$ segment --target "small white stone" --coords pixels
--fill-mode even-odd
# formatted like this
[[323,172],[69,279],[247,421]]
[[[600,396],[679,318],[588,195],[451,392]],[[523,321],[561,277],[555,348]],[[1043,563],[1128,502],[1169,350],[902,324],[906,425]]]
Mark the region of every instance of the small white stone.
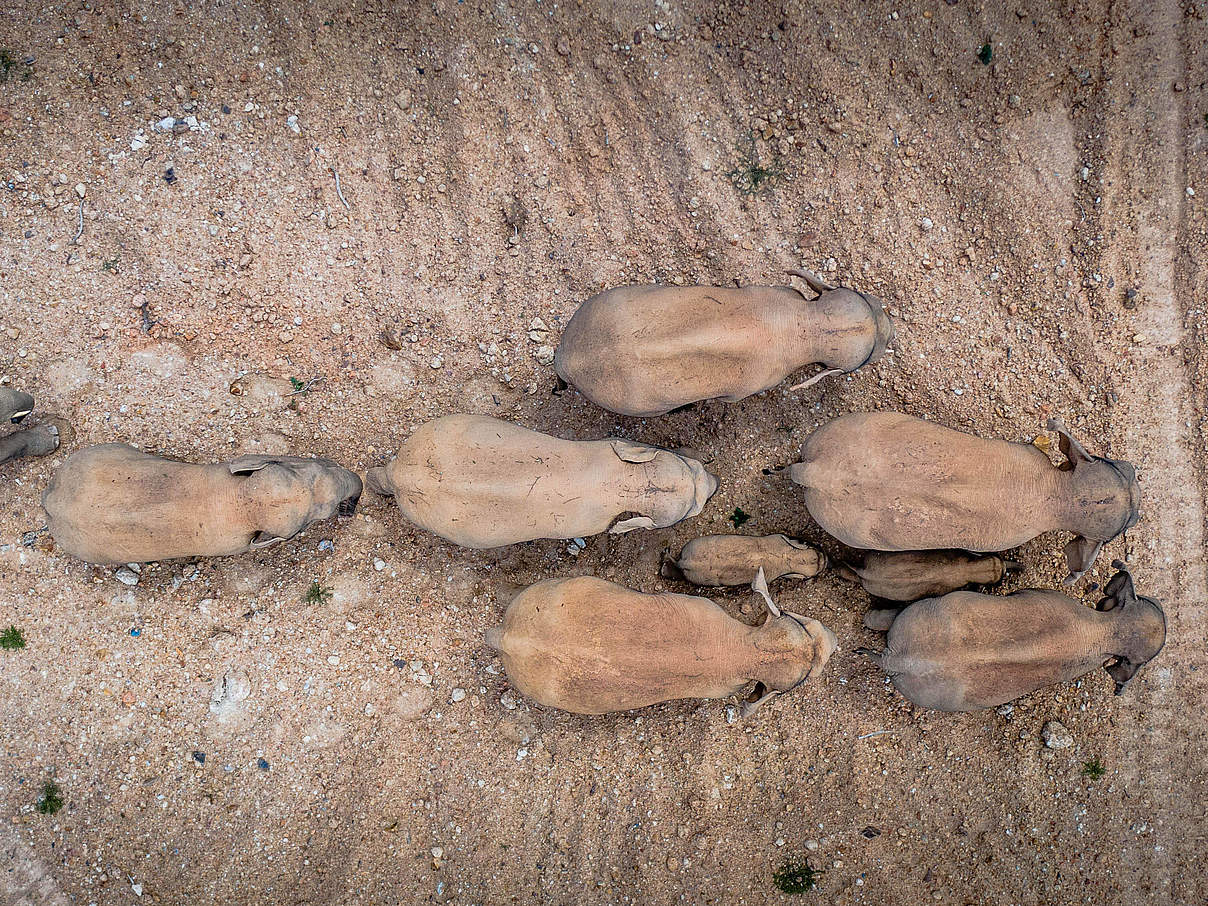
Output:
[[443,856],[443,848],[439,846],[436,846],[431,849],[431,854],[434,859],[441,859]]
[[331,655],[327,657],[327,661],[329,664],[334,666],[339,664],[340,660],[339,656],[335,655]]
[[458,702],[463,701],[466,697],[466,691],[462,688],[454,688],[451,693],[451,700],[454,702]]
[[341,334],[343,329],[342,324],[336,322],[331,325],[331,332],[336,335]]
[[118,581],[129,586],[134,586],[138,584],[139,580],[139,575],[132,570],[127,566],[122,566],[116,570],[114,574]]
[[385,569],[386,564],[383,560],[379,558],[375,558],[373,562],[373,567],[375,571],[381,571]]
[[1186,193],[1188,197],[1194,197],[1196,193],[1193,187],[1188,186],[1186,189]]
[[439,355],[434,355],[429,362],[430,367],[434,370],[439,370],[443,365],[443,358]]
[[930,231],[933,227],[933,221],[928,217],[923,217],[920,221],[920,228],[925,232]]
[[77,183],[75,187],[75,191],[78,197],[81,199],[85,198],[86,190],[85,185],[82,183]]
[[534,357],[538,363],[544,366],[551,365],[554,361],[555,355],[555,351],[550,345],[542,345],[535,350]]

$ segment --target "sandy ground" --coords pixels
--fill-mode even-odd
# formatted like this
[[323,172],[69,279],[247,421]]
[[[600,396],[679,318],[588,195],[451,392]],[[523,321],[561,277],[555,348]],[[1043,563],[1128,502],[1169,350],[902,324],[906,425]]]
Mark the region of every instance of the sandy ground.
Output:
[[[770,903],[1185,904],[1205,902],[1205,410],[1208,10],[1173,0],[1012,4],[585,3],[20,4],[0,5],[7,77],[0,87],[0,374],[73,427],[60,454],[0,466],[0,627],[19,626],[28,647],[0,653],[0,892],[5,903]],[[656,575],[662,550],[725,527],[736,506],[754,515],[743,531],[797,533],[834,552],[780,473],[812,428],[845,411],[896,408],[989,436],[1029,440],[1059,414],[1092,451],[1137,462],[1145,496],[1142,522],[1107,549],[1076,591],[1091,602],[1114,557],[1127,557],[1142,593],[1163,599],[1171,631],[1166,651],[1117,699],[1102,671],[985,714],[949,715],[912,709],[853,648],[879,641],[860,627],[865,595],[834,577],[773,586],[780,603],[832,626],[843,644],[822,679],[737,722],[730,702],[680,703],[590,720],[537,709],[512,692],[482,637],[516,588],[552,576],[594,573],[647,591],[671,586]],[[378,464],[424,419],[455,411],[485,412],[568,437],[616,435],[703,450],[723,487],[701,516],[672,530],[590,540],[576,557],[554,541],[469,553],[409,527],[385,501],[365,495],[360,515],[242,559],[147,565],[133,588],[54,549],[38,496],[66,452],[113,439],[200,462],[258,449],[323,454],[361,471]],[[584,297],[625,282],[774,283],[801,264],[883,296],[900,326],[893,354],[850,378],[647,420],[617,418],[592,406],[536,360]],[[1046,535],[1017,552],[1029,568],[1003,589],[1059,582],[1061,537]],[[771,880],[783,861],[807,857],[822,872],[816,892],[789,898]],[[1039,729],[1054,718],[1071,729],[1073,748],[1045,750]],[[715,596],[732,614],[755,620],[752,597],[737,590]],[[34,808],[51,777],[66,803],[55,815]],[[334,589],[327,604],[303,601],[314,581]],[[290,381],[319,378],[306,395],[289,397]]]

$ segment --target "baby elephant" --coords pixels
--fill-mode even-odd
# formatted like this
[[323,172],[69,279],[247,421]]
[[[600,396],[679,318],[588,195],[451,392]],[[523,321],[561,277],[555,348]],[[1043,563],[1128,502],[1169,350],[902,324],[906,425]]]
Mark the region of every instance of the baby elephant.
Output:
[[665,578],[677,579],[704,586],[734,586],[750,584],[761,567],[768,582],[783,577],[802,579],[814,577],[826,568],[827,559],[824,553],[804,543],[790,539],[781,533],[766,536],[718,535],[706,536],[692,540],[682,550],[678,560],[664,560],[661,573]]
[[828,374],[853,371],[881,357],[895,333],[879,299],[853,290],[831,286],[811,274],[795,271],[819,296],[812,301],[790,286],[757,286],[738,288],[655,286],[625,286],[606,291],[585,301],[568,322],[553,362],[558,375],[598,405],[613,412],[633,416],[656,416],[696,401],[718,398],[732,402],[768,389],[807,364],[820,362],[830,369],[791,389],[807,386]]
[[41,498],[53,538],[67,552],[91,563],[106,564],[239,554],[289,539],[315,521],[353,513],[363,487],[358,476],[327,459],[247,454],[228,463],[196,465],[145,453],[122,443],[89,447],[68,457]]
[[[1133,674],[1162,650],[1166,633],[1165,616],[1155,600],[1136,595],[1131,577],[1119,560],[1112,563],[1118,571],[1105,588],[1105,596],[1093,610],[1055,590],[1028,589],[1003,597],[960,591],[914,603],[889,619],[887,647],[881,654],[860,648],[884,669],[900,693],[919,706],[946,711],[968,711],[998,706],[1047,685],[1070,681],[1103,665],[1121,693]],[[870,611],[871,628],[883,628],[886,611]]]
[[664,528],[698,514],[717,488],[717,481],[698,460],[657,447],[614,438],[595,441],[573,441],[556,438],[486,416],[464,415],[446,416],[423,424],[406,440],[389,466],[369,470],[366,484],[375,493],[394,496],[406,519],[463,547],[485,549],[542,538],[576,539],[603,532],[621,533],[640,528]]
[[1065,547],[1070,585],[1090,567],[1102,546],[1135,524],[1139,518],[1140,490],[1131,463],[1091,456],[1055,420],[1049,426],[1060,432],[1060,447],[1068,462],[1055,469],[1043,452],[1031,444],[981,439],[898,412],[852,413],[825,424],[810,435],[802,448],[802,461],[791,467],[791,480],[805,487],[805,504],[811,516],[829,533],[850,547],[887,551],[953,548],[981,552],[1009,550],[1047,531],[1072,531],[1077,537]]
[[[49,423],[17,431],[0,438],[0,464],[22,456],[39,456],[51,453],[59,447],[59,432],[56,426]],[[36,400],[29,394],[6,387],[0,387],[0,423],[20,424],[33,409]]]
[[738,622],[707,598],[668,593],[645,594],[593,577],[545,580],[524,590],[509,605],[502,627],[488,630],[486,643],[499,651],[510,681],[519,691],[540,704],[582,714],[622,711],[676,699],[729,697],[754,680],[756,684],[742,711],[745,717],[767,699],[819,675],[837,644],[834,635],[817,621],[782,611],[775,607],[761,571],[752,585],[768,605],[768,616],[758,628]]
[[995,585],[1002,581],[1007,573],[1021,571],[1021,563],[994,555],[982,556],[959,550],[938,550],[897,553],[865,552],[859,565],[843,563],[836,566],[836,572],[843,578],[860,584],[871,596],[892,601],[908,602],[940,595],[972,585]]

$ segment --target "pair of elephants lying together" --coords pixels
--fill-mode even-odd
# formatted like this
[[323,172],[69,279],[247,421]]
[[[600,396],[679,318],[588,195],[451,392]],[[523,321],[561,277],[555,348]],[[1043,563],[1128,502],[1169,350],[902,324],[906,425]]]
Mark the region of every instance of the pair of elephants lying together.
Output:
[[[1122,567],[1095,611],[1055,591],[1034,589],[999,598],[953,589],[1000,577],[1004,561],[961,553],[1005,551],[1050,530],[1075,533],[1065,550],[1071,582],[1089,568],[1102,545],[1137,522],[1140,494],[1131,464],[1090,455],[1058,425],[1066,462],[1057,468],[1033,445],[981,439],[896,412],[845,415],[815,430],[790,472],[812,517],[832,536],[851,547],[880,552],[843,571],[883,598],[920,601],[901,611],[875,610],[868,624],[889,630],[887,650],[875,657],[913,702],[949,711],[989,707],[1104,665],[1120,687],[1163,646],[1166,622],[1155,602],[1138,596]],[[751,584],[769,608],[762,626],[740,624],[708,598],[674,594],[647,595],[590,577],[550,580],[531,586],[511,601],[502,626],[487,633],[517,689],[542,703],[586,714],[622,710],[676,698],[730,696],[755,680],[751,707],[818,674],[837,645],[834,635],[815,620],[778,610],[767,590],[767,574],[813,576],[826,557],[789,539],[721,536],[693,541],[669,571],[706,584]],[[878,299],[803,275],[819,296],[812,302],[790,287],[625,287],[589,299],[570,320],[554,360],[558,374],[593,401],[623,414],[655,415],[705,398],[736,400],[771,387],[805,363],[821,362],[828,373],[852,371],[882,355],[894,331]],[[393,498],[410,522],[468,548],[489,548],[541,538],[570,538],[668,527],[700,513],[719,483],[693,455],[617,438],[589,441],[559,439],[486,416],[452,415],[419,426],[388,465],[368,471],[365,486]],[[358,476],[327,459],[251,455],[213,466],[177,462],[114,443],[84,449],[65,460],[42,497],[52,535],[63,549],[93,563],[117,563],[242,553],[292,537],[316,520],[353,513],[363,488]]]

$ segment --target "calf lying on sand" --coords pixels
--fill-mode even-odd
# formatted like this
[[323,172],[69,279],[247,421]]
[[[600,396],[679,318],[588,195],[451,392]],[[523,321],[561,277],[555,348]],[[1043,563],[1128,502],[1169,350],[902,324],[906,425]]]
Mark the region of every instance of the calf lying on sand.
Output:
[[702,586],[728,586],[749,585],[761,567],[764,571],[768,583],[782,577],[801,579],[814,577],[826,568],[827,558],[824,553],[806,544],[779,534],[763,536],[748,536],[727,534],[704,536],[693,540],[684,546],[677,560],[665,559],[660,572],[664,577],[678,579]]
[[1021,571],[1022,565],[1016,561],[1004,559],[997,555],[979,555],[957,550],[938,550],[894,553],[864,551],[857,564],[839,563],[834,569],[842,578],[859,583],[873,597],[894,601],[907,602],[948,593],[972,585],[995,585],[1002,581],[1007,573]]

